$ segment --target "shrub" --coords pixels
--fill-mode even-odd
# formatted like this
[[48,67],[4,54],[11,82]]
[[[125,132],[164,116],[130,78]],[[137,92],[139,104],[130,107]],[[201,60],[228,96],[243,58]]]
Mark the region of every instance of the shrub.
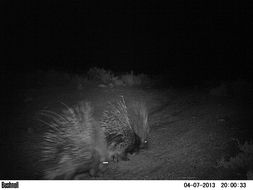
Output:
[[112,72],[101,68],[94,67],[94,68],[89,69],[88,73],[86,74],[88,74],[88,78],[92,80],[93,80],[107,84],[111,83],[114,79],[114,76]]
[[227,84],[225,84],[224,82],[222,83],[218,86],[214,87],[215,88],[210,89],[209,94],[213,96],[225,96],[229,95],[228,93],[228,89]]
[[128,73],[121,75],[116,75],[112,72],[111,71],[95,67],[88,70],[90,71],[87,72],[88,78],[89,80],[93,80],[102,83],[102,85],[109,85],[110,87],[119,86],[134,86],[147,85],[151,85],[151,81],[148,77],[148,76],[144,74],[141,74],[135,75],[132,70],[130,73]]
[[141,85],[146,84],[146,81],[148,81],[148,77],[145,75],[144,74],[134,75],[133,71],[130,72],[132,73],[125,74],[121,76],[121,80],[128,86],[137,86]]
[[240,78],[236,80],[231,82],[231,87],[234,95],[239,96],[249,94],[252,89],[252,85],[249,81],[242,79],[241,80]]
[[217,162],[217,166],[220,167],[224,167],[224,168],[236,170],[237,169],[241,169],[245,171],[248,171],[249,174],[253,169],[253,143],[245,142],[244,144],[240,144],[237,140],[238,144],[238,147],[240,151],[241,152],[234,157],[232,157],[228,160],[225,160],[225,158],[223,158],[219,161]]

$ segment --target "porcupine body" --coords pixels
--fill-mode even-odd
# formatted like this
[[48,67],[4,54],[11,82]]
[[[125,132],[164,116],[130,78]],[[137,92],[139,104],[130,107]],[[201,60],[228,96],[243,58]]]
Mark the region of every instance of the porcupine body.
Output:
[[75,107],[66,109],[61,115],[53,112],[47,111],[41,112],[46,116],[51,118],[51,122],[46,123],[51,127],[44,135],[42,146],[42,160],[47,166],[44,172],[44,179],[73,179],[80,174],[88,172],[91,176],[95,175],[106,167],[102,164],[107,162],[108,155],[104,133],[99,124],[99,123],[94,120],[92,114],[92,109],[89,103],[82,102]]
[[140,101],[130,101],[126,104],[123,95],[120,100],[115,102],[110,102],[108,107],[104,112],[100,123],[105,132],[106,139],[110,157],[111,159],[116,161],[120,160],[128,160],[127,154],[137,152],[141,148],[146,147],[147,143],[148,133],[149,135],[148,114],[147,109],[145,103]]

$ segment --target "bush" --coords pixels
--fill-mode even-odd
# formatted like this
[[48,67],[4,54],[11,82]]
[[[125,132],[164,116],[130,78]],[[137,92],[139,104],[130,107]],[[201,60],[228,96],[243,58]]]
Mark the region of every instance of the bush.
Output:
[[231,87],[234,95],[239,96],[249,94],[252,89],[252,85],[249,81],[242,79],[241,80],[240,78],[236,80],[231,82]]
[[88,74],[88,78],[91,80],[93,80],[104,83],[104,84],[108,84],[112,82],[113,81],[115,77],[112,72],[107,70],[95,67],[90,69],[89,69],[88,73],[86,74]]
[[253,169],[253,143],[245,142],[244,144],[240,144],[237,140],[238,144],[238,147],[240,151],[241,152],[234,157],[232,157],[228,160],[225,160],[225,158],[223,158],[219,161],[217,162],[217,166],[219,167],[223,167],[229,169],[238,170],[236,169],[241,169],[245,171],[248,171],[248,174],[246,175],[250,175],[250,173]]
[[150,82],[149,77],[148,79],[147,75],[143,74],[135,75],[134,74],[132,70],[131,73],[122,75],[121,78],[121,79],[123,82],[124,83],[128,86],[133,86],[148,85]]
[[107,85],[111,87],[118,86],[134,86],[147,85],[151,85],[151,81],[148,77],[148,76],[144,74],[141,74],[135,75],[132,70],[130,73],[128,73],[121,75],[116,76],[113,72],[100,68],[95,67],[90,69],[89,70],[87,73],[89,81],[90,80],[96,81],[100,83],[103,83],[99,85],[107,86]]
[[221,82],[220,85],[217,86],[211,89],[210,88],[209,94],[215,96],[240,96],[238,97],[251,93],[252,89],[252,85],[249,81],[242,79],[239,78],[239,79],[231,81]]
[[213,87],[215,88],[210,89],[209,94],[213,96],[227,96],[229,95],[228,91],[228,87],[226,83],[222,82],[219,86]]

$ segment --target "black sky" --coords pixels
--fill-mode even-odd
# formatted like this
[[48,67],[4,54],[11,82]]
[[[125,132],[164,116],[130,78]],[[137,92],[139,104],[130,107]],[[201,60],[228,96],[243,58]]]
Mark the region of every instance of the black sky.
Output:
[[40,68],[54,68],[81,72],[91,66],[97,66],[122,71],[132,69],[138,71],[153,73],[176,73],[184,76],[191,75],[227,75],[227,77],[242,75],[249,76],[252,68],[252,31],[253,19],[252,14],[253,10],[250,1],[191,1],[185,0],[161,1],[116,1],[112,2],[91,0],[87,1],[76,0],[64,1],[47,0],[41,1],[10,1],[2,0],[1,9],[3,14],[2,31],[2,44],[4,48],[4,69],[29,71]]

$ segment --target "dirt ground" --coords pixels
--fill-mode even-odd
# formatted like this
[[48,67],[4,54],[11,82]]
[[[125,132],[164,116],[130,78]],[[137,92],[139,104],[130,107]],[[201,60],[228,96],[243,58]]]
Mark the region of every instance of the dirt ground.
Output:
[[48,109],[59,113],[64,107],[62,103],[72,106],[82,100],[90,101],[95,108],[95,116],[99,117],[107,101],[121,95],[127,98],[143,99],[147,102],[149,113],[150,137],[148,149],[141,150],[138,154],[129,155],[130,160],[110,163],[107,169],[101,177],[83,177],[83,179],[203,179],[246,179],[247,170],[243,169],[231,169],[219,167],[218,162],[223,158],[229,158],[238,154],[237,142],[244,142],[252,139],[252,121],[251,117],[252,109],[252,102],[251,98],[247,96],[243,97],[234,96],[222,97],[211,96],[205,88],[155,88],[100,87],[97,85],[88,85],[78,89],[75,85],[70,84],[54,86],[54,85],[28,89],[18,92],[16,101],[10,102],[10,109],[7,113],[9,116],[5,118],[8,128],[4,132],[2,147],[5,153],[5,164],[2,176],[7,179],[41,179],[41,172],[45,166],[40,165],[38,161],[40,157],[39,147],[42,135],[45,130],[42,124],[38,121],[37,114],[41,109]]

